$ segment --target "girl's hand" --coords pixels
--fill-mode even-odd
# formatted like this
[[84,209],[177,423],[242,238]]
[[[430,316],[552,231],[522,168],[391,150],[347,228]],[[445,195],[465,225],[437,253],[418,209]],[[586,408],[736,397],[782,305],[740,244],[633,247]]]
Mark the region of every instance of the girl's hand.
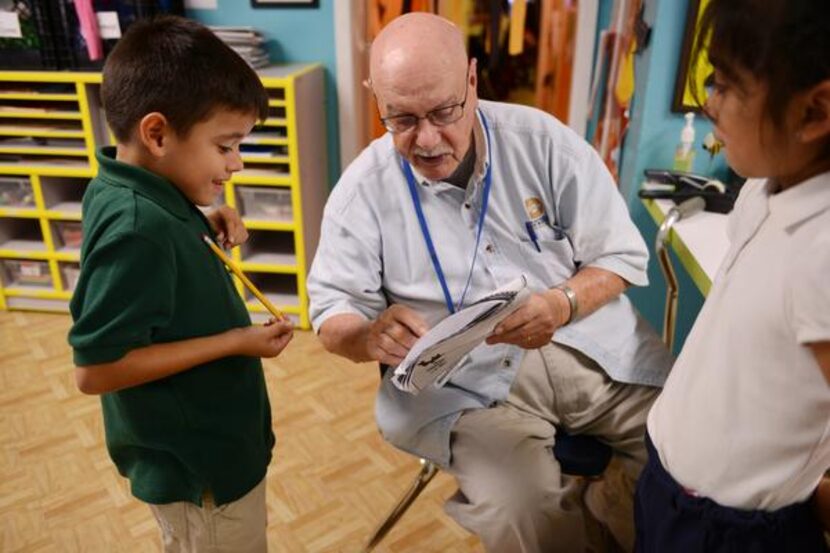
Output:
[[826,476],[820,481],[813,498],[814,505],[817,516],[825,532],[830,532],[830,476]]
[[280,321],[271,319],[263,325],[253,325],[248,327],[236,329],[232,331],[238,333],[240,341],[239,354],[254,357],[273,358],[280,354],[293,337],[293,324],[287,319]]
[[206,215],[209,222],[216,235],[217,240],[220,246],[226,249],[239,245],[247,241],[249,235],[238,212],[234,209],[223,204]]

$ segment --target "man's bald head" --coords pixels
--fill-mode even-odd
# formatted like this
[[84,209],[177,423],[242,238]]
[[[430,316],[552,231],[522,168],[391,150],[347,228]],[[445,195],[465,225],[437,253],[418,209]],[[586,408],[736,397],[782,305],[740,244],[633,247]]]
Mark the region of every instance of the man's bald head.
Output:
[[468,61],[463,36],[457,27],[445,19],[431,14],[411,13],[395,19],[384,28],[372,45],[370,67],[372,86],[380,116],[387,121],[416,120],[414,125],[393,132],[392,137],[396,148],[426,179],[439,180],[449,178],[472,147],[472,136],[478,102],[475,88],[477,81],[475,60]]
[[396,18],[383,29],[371,45],[370,73],[373,84],[382,87],[388,84],[395,87],[395,81],[402,79],[410,80],[418,76],[417,81],[430,80],[424,77],[441,74],[442,78],[459,72],[463,74],[467,66],[467,56],[462,32],[453,23],[436,15],[420,12],[414,12]]

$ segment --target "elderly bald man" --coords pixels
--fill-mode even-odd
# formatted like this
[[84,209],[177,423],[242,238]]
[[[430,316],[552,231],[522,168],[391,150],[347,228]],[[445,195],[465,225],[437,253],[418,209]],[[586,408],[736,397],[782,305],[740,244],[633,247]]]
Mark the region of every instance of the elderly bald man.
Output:
[[478,100],[476,60],[468,60],[460,30],[441,17],[416,12],[391,21],[371,46],[371,86],[387,133],[367,147],[345,171],[327,202],[320,241],[308,282],[313,324],[327,350],[354,360],[397,365],[421,334],[448,314],[524,273],[534,293],[528,302],[500,324],[485,345],[475,348],[445,387],[426,389],[416,396],[397,390],[385,376],[378,394],[375,414],[383,436],[398,448],[434,460],[457,479],[459,490],[445,508],[458,523],[478,535],[488,551],[496,552],[584,551],[587,539],[577,485],[563,476],[552,452],[557,427],[598,436],[613,447],[625,472],[619,486],[603,485],[587,490],[588,507],[629,550],[633,543],[632,488],[646,455],[643,443],[645,417],[671,362],[657,336],[639,319],[623,292],[628,285],[646,285],[647,250],[608,172],[591,146],[551,116],[532,108]]

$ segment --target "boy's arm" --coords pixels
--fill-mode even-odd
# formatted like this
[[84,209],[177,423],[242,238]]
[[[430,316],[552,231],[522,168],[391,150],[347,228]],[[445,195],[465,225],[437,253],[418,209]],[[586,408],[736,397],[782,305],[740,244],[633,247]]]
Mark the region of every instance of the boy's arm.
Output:
[[100,394],[132,387],[180,373],[200,364],[231,355],[243,355],[255,357],[274,357],[282,351],[293,336],[292,325],[289,321],[271,322],[265,325],[234,329],[215,335],[147,346],[131,350],[124,356],[116,361],[92,365],[77,366],[75,370],[76,383],[80,391],[87,394]]

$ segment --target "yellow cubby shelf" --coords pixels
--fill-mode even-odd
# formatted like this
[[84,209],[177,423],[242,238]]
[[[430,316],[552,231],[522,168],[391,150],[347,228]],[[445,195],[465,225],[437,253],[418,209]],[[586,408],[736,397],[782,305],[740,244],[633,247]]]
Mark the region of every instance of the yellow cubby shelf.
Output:
[[[81,201],[88,182],[96,173],[95,149],[113,142],[100,101],[101,73],[94,72],[0,71],[0,309],[66,312],[79,269],[81,226]],[[230,254],[269,299],[301,328],[309,328],[306,279],[319,237],[319,225],[328,188],[325,125],[324,73],[321,64],[301,64],[269,67],[258,72],[269,96],[269,115],[241,144],[245,168],[226,183],[222,201],[239,210],[251,238]],[[267,318],[268,312],[236,281],[237,286],[255,322]]]

